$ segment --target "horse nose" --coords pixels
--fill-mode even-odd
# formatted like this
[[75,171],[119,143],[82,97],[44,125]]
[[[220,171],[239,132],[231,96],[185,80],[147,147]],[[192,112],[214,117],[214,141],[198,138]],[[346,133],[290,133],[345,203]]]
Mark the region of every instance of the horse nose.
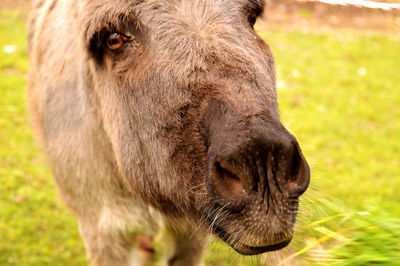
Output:
[[[260,126],[256,126],[258,130],[250,130],[246,138],[237,139],[230,137],[226,137],[227,141],[210,151],[208,161],[207,184],[208,191],[212,196],[230,201],[237,201],[246,197],[255,192],[261,183],[274,189],[286,195],[290,198],[297,198],[307,189],[310,178],[310,174],[308,165],[301,151],[298,143],[294,136],[287,131],[284,127],[278,124],[268,123],[264,123],[260,130]],[[227,136],[233,132],[226,132]]]

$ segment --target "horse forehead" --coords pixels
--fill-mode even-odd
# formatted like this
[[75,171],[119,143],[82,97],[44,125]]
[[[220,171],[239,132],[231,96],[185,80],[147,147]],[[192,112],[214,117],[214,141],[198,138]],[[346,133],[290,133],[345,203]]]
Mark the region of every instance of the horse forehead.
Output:
[[168,1],[160,1],[150,0],[137,5],[137,11],[140,18],[145,24],[155,26],[159,29],[164,29],[167,27],[185,25],[189,28],[196,30],[206,27],[211,27],[224,20],[227,22],[235,11],[234,6],[237,5],[237,1],[217,0],[190,0]]
[[210,32],[218,33],[222,30],[226,31],[223,26],[236,24],[238,7],[242,6],[244,0],[165,0],[161,1],[157,0],[103,0],[101,1],[88,1],[84,4],[78,5],[82,11],[83,24],[87,27],[90,34],[94,31],[101,29],[104,25],[119,24],[122,18],[129,18],[146,28],[153,34],[168,33],[186,36],[193,33],[203,36]]

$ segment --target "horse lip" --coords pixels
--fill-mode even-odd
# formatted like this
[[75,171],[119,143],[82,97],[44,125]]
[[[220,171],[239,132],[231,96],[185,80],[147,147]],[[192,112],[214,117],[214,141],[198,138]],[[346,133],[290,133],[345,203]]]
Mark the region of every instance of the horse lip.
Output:
[[266,252],[275,251],[281,249],[285,247],[290,243],[292,238],[290,238],[288,239],[283,241],[276,244],[269,245],[260,247],[254,247],[243,244],[240,245],[242,246],[236,247],[231,246],[235,251],[243,255],[256,255],[261,254]]
[[266,252],[275,251],[281,249],[285,247],[291,242],[292,238],[292,236],[289,237],[289,238],[277,243],[269,245],[263,246],[256,246],[258,247],[251,246],[241,243],[230,243],[229,238],[229,234],[222,228],[218,226],[215,226],[213,231],[218,237],[230,246],[237,252],[243,255],[256,255],[261,254]]

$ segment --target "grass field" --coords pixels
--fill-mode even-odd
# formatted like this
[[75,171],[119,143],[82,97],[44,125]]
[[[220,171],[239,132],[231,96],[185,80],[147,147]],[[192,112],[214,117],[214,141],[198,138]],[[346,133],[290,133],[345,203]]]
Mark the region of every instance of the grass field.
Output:
[[[305,34],[297,32],[279,31],[266,32],[261,29],[260,34],[266,39],[275,55],[278,71],[278,90],[282,119],[287,127],[297,136],[312,168],[312,181],[310,189],[303,198],[297,233],[291,248],[276,256],[287,257],[287,263],[310,264],[369,265],[400,265],[400,198],[400,41],[392,37],[353,32],[333,32],[321,34]],[[58,199],[52,178],[43,156],[34,141],[27,117],[25,92],[27,65],[25,12],[21,10],[0,10],[0,246],[0,265],[87,265],[83,243],[79,236],[76,220]],[[205,262],[210,265],[262,265],[272,260],[261,257],[242,260],[227,248],[216,242],[211,245]]]

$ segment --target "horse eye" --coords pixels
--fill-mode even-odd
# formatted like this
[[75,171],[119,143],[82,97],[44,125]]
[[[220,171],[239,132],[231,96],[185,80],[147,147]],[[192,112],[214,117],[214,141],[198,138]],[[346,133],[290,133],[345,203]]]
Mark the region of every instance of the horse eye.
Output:
[[254,27],[255,24],[258,16],[256,15],[258,14],[252,13],[248,16],[248,21],[251,27]]
[[107,47],[112,51],[116,51],[120,49],[128,40],[129,39],[125,36],[118,33],[113,33],[109,35],[106,41]]

